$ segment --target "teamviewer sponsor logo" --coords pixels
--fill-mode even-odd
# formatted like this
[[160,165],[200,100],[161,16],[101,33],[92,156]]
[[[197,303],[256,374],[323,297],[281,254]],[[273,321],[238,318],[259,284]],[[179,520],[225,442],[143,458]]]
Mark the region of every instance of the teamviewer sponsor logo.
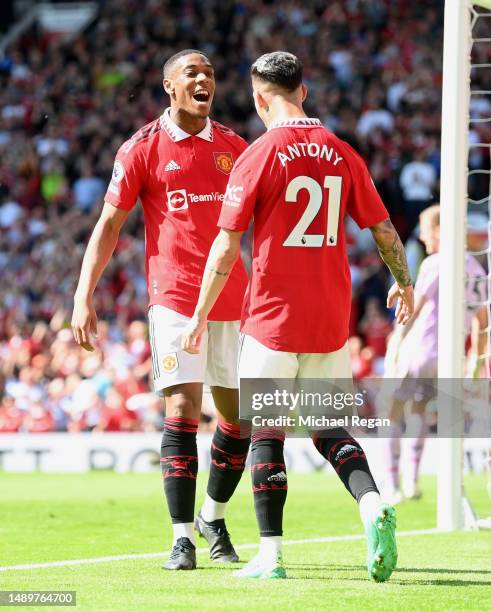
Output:
[[188,197],[191,203],[210,202],[222,202],[224,198],[224,194],[216,191],[206,194],[202,194],[188,193]]
[[243,190],[243,186],[229,185],[227,187],[224,199],[224,204],[229,206],[236,207],[240,206]]
[[188,209],[188,199],[186,189],[182,189],[178,190],[171,191],[167,193],[167,205],[169,211],[178,211]]

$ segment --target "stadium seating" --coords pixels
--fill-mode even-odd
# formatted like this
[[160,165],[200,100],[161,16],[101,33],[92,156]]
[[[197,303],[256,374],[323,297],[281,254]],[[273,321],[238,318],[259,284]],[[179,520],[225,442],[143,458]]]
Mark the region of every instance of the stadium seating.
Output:
[[[270,2],[166,2],[107,0],[96,22],[68,43],[32,28],[10,47],[0,65],[0,297],[0,429],[73,430],[136,429],[160,427],[151,400],[139,411],[130,409],[132,396],[148,393],[149,353],[145,336],[146,290],[143,272],[144,241],[140,211],[133,213],[114,257],[96,293],[95,304],[101,324],[97,354],[85,354],[71,342],[69,323],[74,290],[85,244],[96,219],[118,146],[137,128],[159,115],[167,103],[160,83],[163,60],[180,48],[197,47],[209,54],[215,63],[218,84],[213,116],[252,141],[262,132],[246,82],[250,61],[263,52],[286,47],[302,59],[310,93],[307,111],[356,147],[365,157],[375,182],[402,236],[408,237],[413,228],[406,220],[413,217],[399,185],[399,173],[417,155],[439,173],[441,56],[442,6],[426,9],[409,2],[332,2],[327,3]],[[368,343],[364,353],[358,341],[352,342],[354,358],[364,374],[371,373],[381,355],[380,332],[386,334],[387,318],[383,305],[388,278],[366,235],[348,225],[354,293],[351,332]],[[433,185],[433,199],[438,195],[438,184]]]

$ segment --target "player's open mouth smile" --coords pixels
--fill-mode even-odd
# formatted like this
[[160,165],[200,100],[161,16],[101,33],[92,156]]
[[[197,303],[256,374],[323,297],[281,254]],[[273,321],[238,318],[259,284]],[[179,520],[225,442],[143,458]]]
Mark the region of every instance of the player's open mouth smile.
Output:
[[198,91],[193,94],[193,97],[197,102],[202,103],[207,103],[210,99],[211,97],[209,92],[203,89]]

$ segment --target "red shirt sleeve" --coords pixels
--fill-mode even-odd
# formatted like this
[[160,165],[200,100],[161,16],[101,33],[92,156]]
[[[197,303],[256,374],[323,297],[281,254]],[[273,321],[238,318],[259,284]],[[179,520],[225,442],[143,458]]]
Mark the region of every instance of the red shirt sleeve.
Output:
[[234,166],[230,175],[224,198],[218,223],[218,227],[236,231],[244,231],[248,229],[250,221],[253,216],[261,177],[261,155],[257,146],[252,146],[241,154]]
[[105,200],[114,206],[126,210],[131,210],[135,204],[139,194],[143,186],[146,174],[142,145],[135,145],[129,140],[120,147],[116,156],[111,180],[105,196]]
[[352,184],[347,203],[347,211],[361,229],[370,227],[389,218],[389,215],[378,193],[364,161],[353,149],[351,149],[350,164],[350,168],[352,179]]

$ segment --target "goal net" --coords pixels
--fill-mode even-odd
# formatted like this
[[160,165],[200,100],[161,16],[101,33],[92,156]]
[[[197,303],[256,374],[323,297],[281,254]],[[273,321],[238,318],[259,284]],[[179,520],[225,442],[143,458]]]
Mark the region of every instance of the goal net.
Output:
[[[491,199],[491,0],[447,0],[445,6],[442,106],[441,181],[441,262],[439,293],[439,347],[438,376],[440,380],[453,381],[457,384],[465,377],[465,307],[486,306],[489,322],[479,333],[488,339],[480,357],[487,380],[484,385],[484,393],[489,407],[489,376],[491,313],[491,227],[490,223]],[[440,439],[440,463],[438,473],[438,528],[445,530],[453,530],[465,527],[486,527],[487,519],[477,520],[463,492],[463,418],[461,404],[456,400],[454,404],[439,410],[439,425],[444,422],[445,438]],[[479,238],[470,243],[472,253],[485,267],[486,273],[479,281],[485,290],[477,292],[486,296],[485,302],[465,304],[465,256],[468,228]],[[489,473],[489,449],[486,448]]]

